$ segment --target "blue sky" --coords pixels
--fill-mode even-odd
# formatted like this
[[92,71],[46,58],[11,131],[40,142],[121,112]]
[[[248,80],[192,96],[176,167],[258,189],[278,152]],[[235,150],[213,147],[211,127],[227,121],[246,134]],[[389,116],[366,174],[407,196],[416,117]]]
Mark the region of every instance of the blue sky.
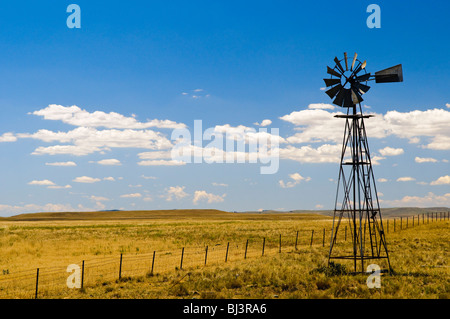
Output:
[[[343,123],[331,116],[342,109],[332,108],[331,101],[323,91],[326,66],[334,67],[333,58],[346,52],[368,62],[367,69],[371,73],[402,62],[404,83],[374,84],[364,99],[364,111],[378,115],[367,124],[371,151],[378,160],[374,170],[382,207],[401,206],[450,206],[450,120],[448,15],[450,4],[444,1],[431,5],[422,1],[378,1],[336,1],[260,1],[72,1],[17,1],[0,5],[0,107],[0,162],[2,169],[0,181],[0,216],[39,211],[122,209],[216,208],[225,210],[294,209],[333,209],[338,169],[335,151],[341,140]],[[275,174],[260,174],[261,164],[196,164],[174,165],[169,158],[172,129],[185,127],[193,131],[194,120],[202,120],[204,128],[229,129],[243,132],[250,128],[260,130],[264,119],[268,131],[277,127],[281,138],[279,168]],[[73,2],[81,7],[81,29],[68,29],[66,7]],[[381,7],[381,29],[368,29],[366,7],[373,2]]]

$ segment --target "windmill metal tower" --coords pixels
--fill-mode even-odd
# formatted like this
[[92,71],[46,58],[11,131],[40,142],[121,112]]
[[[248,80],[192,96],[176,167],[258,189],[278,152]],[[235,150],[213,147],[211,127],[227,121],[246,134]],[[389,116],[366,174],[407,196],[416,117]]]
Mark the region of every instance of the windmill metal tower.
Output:
[[[366,61],[362,62],[357,59],[357,53],[350,61],[345,51],[344,58],[340,60],[335,56],[335,68],[327,67],[327,72],[331,77],[324,80],[327,87],[331,87],[325,93],[332,99],[334,104],[347,109],[346,114],[336,115],[335,117],[345,119],[345,125],[334,213],[328,260],[340,259],[353,261],[355,274],[360,265],[361,272],[365,272],[365,261],[373,261],[379,259],[387,260],[388,271],[392,270],[390,263],[385,235],[372,166],[364,121],[374,115],[363,115],[361,106],[362,96],[371,88],[366,84],[374,79],[376,83],[403,82],[402,68],[401,64],[377,72],[373,75],[366,72]],[[343,223],[350,228],[351,248],[337,245],[338,232],[342,230]]]

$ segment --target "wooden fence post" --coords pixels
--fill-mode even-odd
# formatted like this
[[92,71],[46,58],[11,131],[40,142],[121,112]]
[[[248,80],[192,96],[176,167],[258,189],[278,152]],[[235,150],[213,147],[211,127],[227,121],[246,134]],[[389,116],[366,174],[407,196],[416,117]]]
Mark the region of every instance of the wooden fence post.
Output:
[[120,258],[119,273],[119,279],[121,279],[122,265],[122,253],[120,254]]
[[279,236],[279,253],[281,253],[281,233]]
[[82,263],[82,267],[81,280],[81,289],[83,289],[84,283],[84,272],[85,266],[85,262],[83,259]]
[[347,226],[345,226],[345,236],[344,240],[346,241],[347,237]]
[[400,230],[402,230],[402,216],[401,219],[401,225],[399,226],[401,226]]
[[264,256],[265,242],[265,236],[263,239],[262,254],[262,256]]
[[207,258],[208,250],[208,246],[206,246],[205,257],[205,266],[207,263]]
[[295,250],[297,250],[298,237],[299,231],[297,231],[296,234],[295,246]]
[[325,245],[325,227],[323,230],[323,248]]
[[153,274],[154,268],[155,259],[155,255],[156,251],[154,251],[153,254],[152,263],[151,270],[151,274]]
[[245,252],[244,259],[248,258],[247,257],[248,242],[248,238],[246,242]]
[[314,230],[312,230],[311,239],[310,246],[312,246],[313,242]]
[[225,262],[227,262],[229,249],[229,241],[227,244],[226,254],[225,258]]
[[35,299],[37,299],[38,295],[38,290],[39,274],[39,268],[37,268],[36,278],[35,293]]
[[184,248],[183,246],[182,251],[180,265],[180,271],[182,268],[184,254]]

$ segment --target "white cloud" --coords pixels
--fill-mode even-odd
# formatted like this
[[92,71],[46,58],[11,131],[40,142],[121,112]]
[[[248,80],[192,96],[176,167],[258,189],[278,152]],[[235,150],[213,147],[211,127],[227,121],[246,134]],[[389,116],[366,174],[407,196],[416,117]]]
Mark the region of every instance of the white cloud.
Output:
[[292,173],[294,174],[289,174],[289,177],[294,181],[290,181],[286,183],[282,180],[279,181],[279,183],[280,187],[285,188],[289,188],[293,187],[303,181],[307,182],[311,180],[310,176],[306,178],[302,176],[298,173]]
[[171,152],[170,150],[168,151],[158,151],[144,152],[138,153],[138,157],[141,159],[145,160],[164,159],[171,159]]
[[133,148],[156,149],[166,149],[172,147],[172,143],[161,133],[150,130],[134,130],[130,129],[120,130],[114,129],[100,130],[90,127],[79,127],[75,129],[67,132],[55,132],[44,129],[42,129],[33,134],[21,133],[16,135],[21,138],[31,138],[40,140],[47,142],[71,143],[73,144],[55,145],[46,147],[42,146],[39,147],[31,154],[36,155],[50,155],[69,154],[77,156],[82,156],[97,152],[102,152],[109,151],[113,148]]
[[416,179],[412,177],[401,177],[396,180],[398,182],[404,182],[413,181]]
[[76,211],[70,204],[58,204],[48,203],[43,205],[35,204],[28,204],[20,206],[18,205],[6,205],[0,204],[0,212],[8,214],[26,213],[45,212],[61,212]]
[[195,205],[198,204],[199,201],[207,201],[207,203],[214,203],[223,202],[226,195],[227,194],[223,194],[222,196],[209,193],[203,190],[197,190],[199,191],[195,191],[194,196],[193,202]]
[[143,186],[140,184],[135,185],[129,184],[128,187],[133,188],[139,188]]
[[[391,136],[407,139],[411,142],[417,143],[420,141],[417,137],[427,137],[426,144],[422,147],[437,150],[450,150],[450,142],[450,111],[442,109],[430,109],[424,111],[416,110],[408,112],[389,111],[385,114],[369,113],[376,116],[365,121],[366,131],[369,138],[383,138]],[[323,109],[306,109],[308,110],[295,111],[289,114],[280,117],[280,119],[296,125],[296,129],[300,132],[286,139],[290,143],[303,143],[330,142],[341,143],[344,125],[344,121],[334,118],[334,115],[343,114],[342,112],[329,112]]]
[[11,132],[7,132],[0,136],[0,142],[13,142],[17,141],[17,137],[12,133]]
[[125,194],[120,196],[120,197],[125,198],[137,198],[142,197],[142,194],[138,193],[133,193],[131,194]]
[[115,181],[115,178],[113,177],[104,177],[103,180],[110,181]]
[[381,183],[386,182],[387,182],[389,181],[385,178],[378,178],[377,181]]
[[56,185],[50,185],[52,186],[48,186],[47,188],[52,189],[68,189],[72,188],[71,185],[60,186]]
[[95,111],[91,113],[75,105],[66,107],[61,105],[52,104],[45,108],[37,111],[30,114],[41,116],[47,120],[58,120],[70,125],[86,127],[100,127],[126,129],[141,129],[153,127],[162,128],[168,128],[172,129],[177,128],[184,128],[185,124],[178,123],[168,120],[158,120],[156,119],[145,122],[139,122],[133,117],[127,117],[115,112],[106,113],[102,111]]
[[142,178],[147,179],[156,180],[157,178],[158,177],[150,176],[141,175]]
[[72,166],[76,166],[78,165],[74,162],[72,161],[69,161],[65,162],[59,162],[45,163],[45,165],[50,166],[60,166],[67,167]]
[[258,126],[264,127],[268,126],[272,124],[272,121],[269,119],[264,119],[261,123],[255,122],[254,124]]
[[439,177],[437,180],[431,182],[430,185],[441,185],[450,184],[450,176],[448,175],[444,176]]
[[450,103],[446,103],[446,107],[449,108],[450,108]]
[[174,186],[165,189],[166,193],[166,194],[162,196],[162,197],[166,199],[166,201],[172,201],[173,199],[180,200],[189,195],[184,191],[185,187],[186,186],[177,186],[173,187]]
[[94,178],[86,176],[80,176],[82,177],[77,177],[73,180],[74,182],[83,183],[93,183],[101,181],[99,178]]
[[434,163],[439,161],[433,158],[427,158],[415,157],[415,162],[420,163],[425,163],[430,162]]
[[215,186],[228,187],[228,184],[223,183],[219,183],[213,182],[212,185]]
[[118,165],[116,166],[121,165],[121,164],[120,160],[114,159],[104,159],[96,162],[101,165],[111,166]]
[[335,109],[335,106],[331,104],[319,103],[313,103],[308,105],[308,109],[331,109],[331,110]]
[[195,89],[192,91],[197,92],[201,92],[204,90],[202,89],[198,88],[200,89]]
[[94,201],[109,201],[109,199],[105,197],[92,195],[91,197],[90,195],[90,199]]
[[280,158],[293,160],[302,163],[339,163],[342,146],[336,145],[325,144],[315,148],[308,146],[303,146],[299,148],[289,145],[287,147],[279,149]]
[[321,209],[325,206],[321,204],[317,204],[316,206],[315,204],[315,208],[320,209]]
[[48,186],[54,186],[55,184],[55,183],[47,179],[43,180],[34,180],[28,183],[29,185],[33,185]]
[[384,148],[379,150],[380,154],[383,156],[395,156],[400,155],[404,153],[404,150],[401,148],[396,148],[386,147]]
[[395,207],[401,207],[405,206],[410,207],[427,207],[434,206],[432,207],[439,206],[450,206],[450,192],[443,195],[437,195],[431,192],[426,195],[422,196],[405,196],[399,200],[383,200],[382,202],[385,207],[387,205]]
[[186,162],[181,161],[177,160],[144,160],[146,161],[142,161],[138,162],[138,165],[143,166],[179,166],[186,165]]

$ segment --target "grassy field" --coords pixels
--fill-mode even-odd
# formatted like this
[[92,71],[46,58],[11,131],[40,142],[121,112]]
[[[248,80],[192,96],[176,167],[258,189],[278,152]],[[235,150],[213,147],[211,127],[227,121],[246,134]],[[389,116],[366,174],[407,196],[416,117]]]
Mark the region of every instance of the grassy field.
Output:
[[[125,264],[133,258],[149,257],[153,251],[174,251],[174,264],[170,265],[170,271],[125,275],[119,280],[115,274],[85,285],[82,290],[64,288],[48,293],[42,292],[40,297],[45,298],[261,298],[449,298],[450,272],[448,261],[449,221],[439,221],[406,229],[388,232],[387,238],[394,275],[382,275],[381,289],[369,289],[366,284],[367,275],[337,275],[324,271],[327,261],[329,232],[332,220],[327,216],[310,214],[241,214],[216,211],[180,211],[71,213],[19,215],[13,218],[0,220],[0,281],[22,271],[60,267],[63,280],[69,275],[63,271],[70,264],[82,261],[117,259],[123,253]],[[210,260],[206,266],[200,263],[190,267],[188,262],[182,269],[178,266],[180,249],[185,246],[187,259],[190,251],[204,252],[206,246],[210,247]],[[223,257],[227,243],[231,243],[231,251],[239,254],[239,259],[230,253],[230,259],[225,264]],[[243,248],[249,239],[248,258],[243,259]],[[313,245],[310,245],[312,229],[315,233]],[[326,229],[326,241],[323,245],[323,229]],[[263,241],[266,249],[262,257],[261,248]],[[342,245],[350,244],[339,238]],[[214,259],[214,251],[221,255]],[[202,252],[197,259],[204,259]]]

